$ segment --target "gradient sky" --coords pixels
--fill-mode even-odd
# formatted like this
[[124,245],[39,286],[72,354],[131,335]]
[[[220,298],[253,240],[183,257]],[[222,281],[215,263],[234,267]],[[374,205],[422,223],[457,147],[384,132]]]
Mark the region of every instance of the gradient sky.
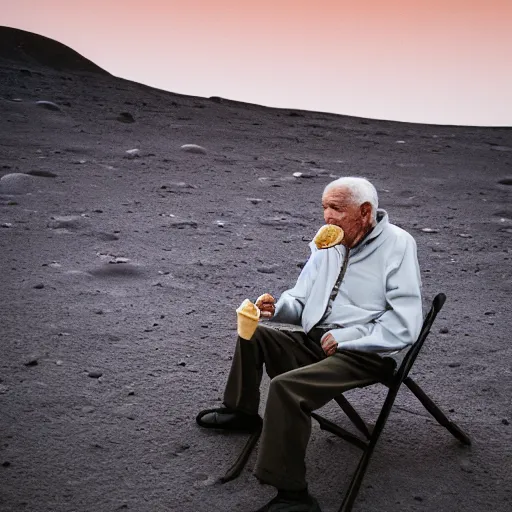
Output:
[[512,126],[512,0],[210,0],[89,0],[0,0],[0,24],[35,32],[60,41],[115,75],[174,92],[202,97],[217,96],[270,106],[329,112],[363,117],[438,124]]

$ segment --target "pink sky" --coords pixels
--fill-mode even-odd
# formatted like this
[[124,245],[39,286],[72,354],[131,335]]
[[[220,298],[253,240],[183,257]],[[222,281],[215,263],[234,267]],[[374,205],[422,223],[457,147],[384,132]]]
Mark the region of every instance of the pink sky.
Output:
[[64,43],[115,75],[173,92],[206,97],[217,96],[270,106],[329,112],[372,118],[440,124],[512,126],[512,0],[310,0],[199,0],[175,1],[45,0],[15,0],[2,5],[0,24],[35,32]]

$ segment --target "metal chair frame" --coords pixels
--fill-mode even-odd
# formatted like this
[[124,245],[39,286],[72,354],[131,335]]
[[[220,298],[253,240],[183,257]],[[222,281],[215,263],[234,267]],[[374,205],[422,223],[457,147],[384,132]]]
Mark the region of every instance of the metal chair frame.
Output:
[[[429,333],[435,319],[446,299],[445,294],[439,293],[433,300],[431,308],[425,317],[419,337],[406,354],[399,368],[394,367],[387,381],[376,381],[368,385],[380,383],[388,387],[388,392],[380,413],[372,430],[368,426],[347,399],[341,394],[334,399],[365,439],[359,437],[314,412],[310,415],[318,422],[321,429],[332,433],[361,449],[363,453],[338,512],[350,512],[356,499],[370,460],[378,440],[383,430],[402,383],[415,395],[428,412],[458,440],[463,444],[469,446],[471,442],[470,437],[441,410],[409,375],[411,369]],[[234,479],[239,476],[246,464],[261,434],[261,428],[251,434],[236,461],[221,479],[223,483]]]

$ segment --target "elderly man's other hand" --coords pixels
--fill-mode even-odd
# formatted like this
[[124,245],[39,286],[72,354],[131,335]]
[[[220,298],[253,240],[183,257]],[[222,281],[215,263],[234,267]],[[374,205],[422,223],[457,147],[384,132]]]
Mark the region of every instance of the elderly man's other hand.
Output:
[[273,296],[268,293],[265,293],[256,299],[255,305],[259,308],[261,312],[261,316],[265,318],[270,318],[274,315],[275,311],[275,300]]
[[328,333],[324,335],[324,336],[321,340],[321,345],[324,352],[327,356],[329,356],[333,355],[336,351],[338,347],[338,344],[332,335],[332,334]]

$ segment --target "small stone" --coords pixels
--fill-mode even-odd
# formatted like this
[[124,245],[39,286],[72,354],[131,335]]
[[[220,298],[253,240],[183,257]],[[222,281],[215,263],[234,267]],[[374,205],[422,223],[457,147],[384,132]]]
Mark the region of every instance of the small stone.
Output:
[[105,312],[101,309],[98,309],[93,312],[98,315],[103,315],[104,313]]
[[442,334],[446,334],[449,333],[449,329],[447,327],[443,327],[438,331]]
[[42,108],[44,108],[48,110],[56,111],[60,111],[61,110],[59,106],[53,102],[41,100],[36,102],[36,105]]
[[61,360],[57,360],[56,363],[56,365],[61,366],[63,365],[63,361]]
[[19,204],[15,201],[9,200],[7,203],[8,206],[14,206]]
[[420,502],[424,501],[422,500],[424,499],[420,496],[414,496],[414,500]]
[[135,395],[135,391],[132,390],[128,392],[128,396],[133,396]]
[[38,364],[38,359],[34,357],[33,357],[29,359],[23,364],[28,367],[39,365]]
[[9,461],[4,461],[2,464],[2,466],[6,468],[12,465],[11,464]]
[[177,364],[178,366],[182,366],[182,367],[186,366],[186,362],[182,360],[183,361],[178,362]]
[[397,144],[405,144],[405,141],[401,140],[396,141]]
[[10,228],[12,227],[12,223],[2,223],[1,226],[3,228]]
[[35,289],[42,289],[44,288],[44,284],[43,283],[39,283],[35,285],[32,287]]
[[262,202],[262,199],[258,198],[246,198],[247,200],[253,204],[258,204]]
[[438,233],[438,231],[437,229],[429,228],[422,228],[421,231],[427,233]]
[[256,268],[257,272],[263,273],[266,274],[271,274],[275,273],[275,269],[272,267],[261,266]]
[[196,154],[206,154],[207,152],[205,148],[201,146],[193,144],[186,144],[181,146],[181,149],[186,152]]
[[508,426],[510,424],[508,419],[504,418],[505,419],[501,419],[503,420],[501,421],[503,425]]
[[87,373],[90,378],[96,378],[96,379],[100,378],[103,374],[102,372],[98,371],[91,371]]
[[464,233],[461,233],[457,235],[460,237],[463,238],[472,238],[472,235]]
[[136,158],[140,156],[140,150],[136,148],[132,148],[134,149],[126,150],[126,154],[125,158]]
[[459,362],[453,362],[448,364],[448,366],[451,368],[456,368],[461,366],[461,363]]
[[495,315],[496,313],[495,311],[491,310],[490,311],[486,311],[484,314],[484,315],[491,316]]

